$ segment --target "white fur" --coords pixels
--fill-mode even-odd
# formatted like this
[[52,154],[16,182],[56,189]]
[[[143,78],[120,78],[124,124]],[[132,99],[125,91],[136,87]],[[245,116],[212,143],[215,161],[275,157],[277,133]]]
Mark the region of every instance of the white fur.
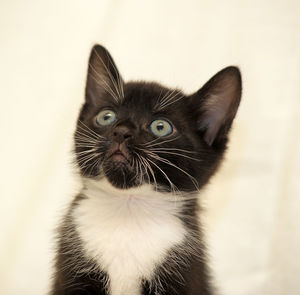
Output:
[[186,230],[180,220],[176,215],[180,209],[178,203],[172,202],[166,194],[157,192],[149,185],[127,190],[120,190],[115,188],[105,179],[99,181],[86,179],[83,193],[87,198],[81,201],[74,211],[73,216],[87,256],[96,260],[102,268],[109,276],[109,285],[110,295],[141,295],[141,279],[145,278],[150,280],[153,276],[155,267],[163,262],[169,249],[182,243],[186,234]]

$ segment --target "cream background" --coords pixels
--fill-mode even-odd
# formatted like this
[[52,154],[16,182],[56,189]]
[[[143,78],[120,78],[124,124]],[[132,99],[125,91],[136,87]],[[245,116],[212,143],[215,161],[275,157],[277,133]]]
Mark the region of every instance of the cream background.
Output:
[[267,1],[133,1],[19,1],[1,0],[0,5],[0,94],[1,99],[0,118],[1,138],[0,273],[0,294],[13,295],[46,294],[49,284],[51,260],[53,256],[53,230],[63,209],[77,189],[76,178],[72,172],[71,139],[75,121],[83,99],[87,60],[91,46],[97,42],[105,45],[111,52],[125,80],[134,79],[146,79],[157,80],[171,86],[179,86],[189,93],[195,91],[218,70],[230,64],[239,65],[243,74],[244,90],[242,102],[231,136],[232,140],[225,164],[202,195],[206,205],[205,219],[214,272],[222,295],[259,295],[300,294],[300,236],[299,232],[300,194],[300,141],[299,137],[300,119],[300,2],[279,0]]

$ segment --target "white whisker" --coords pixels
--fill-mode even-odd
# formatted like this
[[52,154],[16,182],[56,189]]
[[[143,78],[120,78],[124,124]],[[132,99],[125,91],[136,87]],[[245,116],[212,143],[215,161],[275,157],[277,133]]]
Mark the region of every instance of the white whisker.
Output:
[[146,148],[153,147],[159,145],[165,144],[166,143],[171,142],[179,138],[180,136],[180,135],[176,137],[171,139],[162,141],[163,142],[158,142],[154,144],[149,144],[145,143],[147,144],[143,144],[141,145],[148,147]]
[[154,159],[155,159],[173,167],[177,169],[183,173],[188,176],[195,186],[197,190],[198,192],[199,190],[198,183],[196,179],[191,175],[187,172],[179,167],[168,160],[157,155],[157,154],[150,152],[148,152],[148,155]]
[[165,94],[161,99],[161,92],[157,100],[157,102],[153,109],[156,111],[160,111],[164,109],[174,103],[185,97],[183,94],[176,89],[174,89],[166,92]]
[[155,175],[153,169],[152,169],[150,164],[149,163],[146,158],[140,155],[141,158],[144,162],[146,166],[149,170],[153,178],[154,183],[155,187],[156,191],[158,187]]
[[95,152],[96,151],[98,150],[96,148],[92,148],[90,149],[75,153],[77,154],[75,155],[80,155],[78,156],[82,155]]
[[[182,157],[187,158],[192,160],[201,162],[202,160],[192,157],[179,153],[166,151],[156,151],[156,153],[161,153],[166,154],[177,155]],[[148,149],[151,151],[154,151],[150,149]]]
[[84,128],[78,124],[78,127],[82,129],[81,130],[88,132],[92,135],[92,134],[97,138],[103,138],[103,136],[102,136],[94,131],[95,130],[90,129],[83,121],[79,120],[78,122],[84,126],[86,128]]
[[153,148],[150,150],[157,151],[162,151],[160,150],[165,151],[165,150],[168,151],[177,151],[187,153],[193,154],[197,154],[197,152],[188,150],[181,149],[177,148],[167,147],[155,147],[157,148]]
[[158,170],[162,173],[169,183],[172,191],[175,193],[177,190],[179,193],[179,190],[171,181],[165,172],[154,162],[148,158],[147,160],[155,166],[156,166]]

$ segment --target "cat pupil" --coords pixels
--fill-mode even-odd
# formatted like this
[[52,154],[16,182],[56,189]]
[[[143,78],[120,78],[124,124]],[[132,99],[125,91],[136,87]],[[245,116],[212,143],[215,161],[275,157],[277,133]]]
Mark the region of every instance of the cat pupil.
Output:
[[160,131],[164,129],[163,123],[159,123],[157,126],[157,130]]

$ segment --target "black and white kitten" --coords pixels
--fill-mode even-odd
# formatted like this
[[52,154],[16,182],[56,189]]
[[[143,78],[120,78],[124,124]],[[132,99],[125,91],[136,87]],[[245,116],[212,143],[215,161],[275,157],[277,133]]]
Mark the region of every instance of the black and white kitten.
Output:
[[109,295],[209,295],[214,293],[211,287],[201,229],[198,220],[197,194],[218,168],[226,147],[228,133],[239,105],[241,94],[241,78],[239,70],[235,67],[228,67],[219,72],[194,94],[186,95],[179,90],[167,88],[157,83],[135,82],[124,83],[108,51],[100,45],[96,45],[92,50],[89,62],[85,101],[80,113],[75,134],[75,152],[83,183],[83,189],[75,198],[68,211],[60,228],[54,282],[51,295],[76,294]]

